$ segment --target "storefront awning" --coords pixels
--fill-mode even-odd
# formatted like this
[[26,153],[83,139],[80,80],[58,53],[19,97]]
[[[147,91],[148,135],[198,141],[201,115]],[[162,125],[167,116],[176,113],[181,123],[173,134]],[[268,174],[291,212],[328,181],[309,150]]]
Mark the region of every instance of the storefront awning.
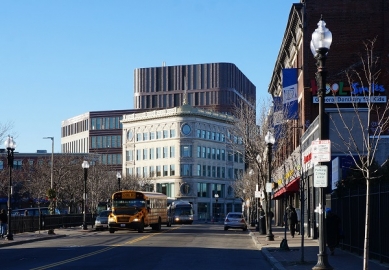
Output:
[[299,191],[299,187],[300,177],[298,177],[289,182],[286,186],[282,187],[276,192],[274,194],[272,199],[277,200],[277,199],[281,199],[285,196],[295,193]]

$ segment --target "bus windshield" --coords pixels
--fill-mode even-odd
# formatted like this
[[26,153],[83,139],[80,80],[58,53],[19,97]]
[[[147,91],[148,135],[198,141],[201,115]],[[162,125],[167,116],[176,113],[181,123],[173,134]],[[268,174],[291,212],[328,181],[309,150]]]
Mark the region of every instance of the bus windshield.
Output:
[[146,204],[145,200],[137,199],[121,199],[119,200],[114,200],[113,203],[113,207],[116,208],[127,207],[131,208],[138,207],[145,207],[146,205]]

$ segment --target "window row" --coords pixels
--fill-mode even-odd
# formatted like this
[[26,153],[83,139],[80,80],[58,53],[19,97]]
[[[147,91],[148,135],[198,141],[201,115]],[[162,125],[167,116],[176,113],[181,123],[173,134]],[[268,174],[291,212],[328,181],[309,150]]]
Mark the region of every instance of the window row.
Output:
[[[171,130],[154,131],[150,132],[136,133],[136,137],[135,138],[137,142],[142,141],[157,140],[161,139],[174,138],[176,137],[176,130],[174,129],[169,129]],[[133,136],[132,131],[128,131],[127,134],[127,140],[132,140]]]
[[[193,168],[193,164],[180,164],[180,176],[198,176],[227,179],[235,179],[240,177],[243,173],[243,169],[232,168],[228,168],[221,166],[215,166],[205,165],[199,164],[195,165],[195,172]],[[129,167],[126,169],[127,175],[134,175],[138,177],[146,178],[151,177],[160,177],[173,176],[177,175],[174,164],[169,165],[145,166],[141,167],[141,166],[133,168],[134,167]]]
[[121,136],[119,135],[110,135],[106,136],[91,136],[90,141],[91,145],[91,149],[106,148],[118,148],[122,147]]
[[119,121],[122,120],[123,116],[119,116],[117,117],[105,117],[95,118],[91,118],[90,123],[91,121],[91,125],[90,129],[93,130],[98,130],[117,129],[122,129],[122,123]]
[[[166,146],[164,147],[148,148],[133,150],[126,150],[126,161],[131,161],[138,160],[136,161],[145,160],[149,160],[169,158],[175,158],[175,146]],[[201,146],[197,146],[197,158],[203,158],[210,159],[226,161],[226,150],[224,149],[214,148]],[[233,162],[239,163],[243,163],[243,155],[240,153],[232,151],[228,151],[227,160]],[[192,145],[180,145],[180,157],[193,157]]]

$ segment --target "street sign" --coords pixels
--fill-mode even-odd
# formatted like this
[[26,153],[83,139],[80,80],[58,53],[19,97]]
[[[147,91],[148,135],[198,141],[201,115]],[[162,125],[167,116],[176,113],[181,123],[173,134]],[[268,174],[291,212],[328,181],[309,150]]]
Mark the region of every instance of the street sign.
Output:
[[329,140],[315,140],[317,141],[312,141],[311,145],[312,157],[313,163],[315,164],[319,162],[326,162],[331,161],[331,141]]
[[271,193],[272,191],[272,183],[266,183],[266,192]]
[[261,198],[261,191],[255,191],[255,198]]
[[315,167],[314,165],[314,187],[327,187],[328,171],[328,170],[327,166],[323,165],[319,165],[321,166],[316,165]]

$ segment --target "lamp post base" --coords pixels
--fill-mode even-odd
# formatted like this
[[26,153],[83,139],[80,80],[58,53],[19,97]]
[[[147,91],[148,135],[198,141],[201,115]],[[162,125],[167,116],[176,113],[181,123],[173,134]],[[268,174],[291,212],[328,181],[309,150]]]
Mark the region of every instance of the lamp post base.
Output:
[[8,240],[15,240],[13,238],[13,234],[12,233],[8,233],[5,238]]
[[83,230],[87,230],[87,226],[85,222],[82,226]]
[[270,234],[266,235],[266,240],[270,241],[274,241],[274,235],[272,233],[268,233]]
[[287,239],[283,239],[280,244],[280,250],[288,251],[290,250],[287,242]]
[[332,265],[331,267],[328,261],[328,255],[326,254],[320,254],[319,252],[318,257],[318,261],[316,265],[311,269],[314,270],[333,270],[333,269]]

